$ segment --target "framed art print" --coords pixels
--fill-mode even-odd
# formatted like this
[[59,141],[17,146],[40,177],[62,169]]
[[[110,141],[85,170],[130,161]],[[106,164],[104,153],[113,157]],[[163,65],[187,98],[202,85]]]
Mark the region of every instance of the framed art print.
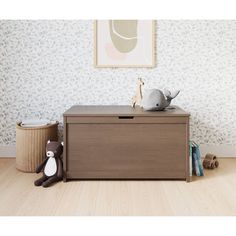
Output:
[[154,67],[155,63],[155,51],[154,53],[155,45],[155,22],[152,20],[96,20],[95,23],[95,66],[98,67]]

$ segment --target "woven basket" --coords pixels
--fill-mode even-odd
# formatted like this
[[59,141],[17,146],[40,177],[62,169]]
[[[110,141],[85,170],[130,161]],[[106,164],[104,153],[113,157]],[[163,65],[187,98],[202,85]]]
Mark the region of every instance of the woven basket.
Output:
[[29,128],[21,127],[19,122],[16,125],[16,168],[24,172],[35,172],[37,166],[42,163],[45,157],[46,148],[46,144],[49,139],[52,141],[57,141],[58,135],[57,136],[58,126],[58,121],[57,123],[35,128]]

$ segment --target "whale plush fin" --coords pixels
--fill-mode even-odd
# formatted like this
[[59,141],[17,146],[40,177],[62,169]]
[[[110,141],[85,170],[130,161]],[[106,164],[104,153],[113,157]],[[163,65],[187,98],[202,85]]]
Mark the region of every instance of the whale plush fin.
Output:
[[165,89],[164,89],[164,94],[167,98],[168,97],[172,94],[171,93],[169,90]]
[[180,90],[176,90],[172,92],[168,91],[170,90],[164,89],[164,93],[167,98],[167,99],[172,100],[173,99],[179,94]]
[[170,96],[173,100],[180,92],[180,90],[176,90],[172,92]]

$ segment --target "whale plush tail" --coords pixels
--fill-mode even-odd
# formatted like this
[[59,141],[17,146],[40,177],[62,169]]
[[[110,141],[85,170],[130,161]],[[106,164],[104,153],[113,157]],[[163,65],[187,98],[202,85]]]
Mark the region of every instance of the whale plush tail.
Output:
[[168,91],[170,90],[164,89],[164,93],[168,101],[169,100],[170,101],[176,97],[180,92],[180,90],[176,90],[172,92]]

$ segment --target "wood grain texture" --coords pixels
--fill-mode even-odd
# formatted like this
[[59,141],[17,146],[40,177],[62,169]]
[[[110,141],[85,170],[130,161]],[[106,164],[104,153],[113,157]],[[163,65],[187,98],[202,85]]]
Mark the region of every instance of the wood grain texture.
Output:
[[164,178],[172,178],[185,179],[186,145],[185,124],[95,124],[68,124],[68,135],[67,140],[68,158],[67,163],[70,176],[75,173],[74,178]]
[[139,107],[132,108],[131,106],[74,106],[64,113],[64,143],[66,148],[64,152],[64,181],[69,178],[95,179],[93,178],[108,179],[155,179],[159,178],[164,179],[184,179],[189,181],[188,146],[188,137],[189,114],[178,107],[164,111],[156,112],[149,112],[145,111]]
[[86,116],[81,117],[77,116],[78,117],[72,116],[74,117],[67,117],[67,123],[72,123],[77,124],[75,123],[85,124],[89,124],[94,123],[98,124],[99,123],[103,124],[130,123],[142,124],[147,123],[151,124],[154,123],[161,123],[165,124],[168,123],[173,124],[178,123],[185,124],[186,122],[186,117],[180,117],[176,116],[168,117],[157,117],[151,116],[143,117],[145,116],[140,117],[131,115],[127,116],[121,115],[123,116],[99,116],[94,119],[95,118],[91,116],[84,117]]
[[73,215],[96,216],[177,216],[181,215],[190,216],[219,216],[236,215],[236,173],[235,169],[236,163],[236,159],[220,159],[220,167],[214,170],[205,170],[205,177],[194,177],[190,185],[182,181],[117,181],[69,181],[65,183],[61,182],[48,189],[33,186],[33,182],[40,176],[33,173],[25,173],[18,171],[15,167],[15,159],[8,159],[0,159],[0,216],[49,216],[53,215],[62,216]]
[[189,155],[190,157],[189,145],[190,135],[189,128],[190,130],[189,125],[189,119],[190,121],[189,117],[187,117],[186,126],[185,125],[186,129],[186,132],[185,132],[187,143],[186,147],[185,145],[186,151],[185,149],[186,157],[186,182],[190,182],[192,177],[191,178],[192,174],[190,176],[190,160]]
[[63,181],[66,182],[66,178],[67,166],[67,158],[66,160],[67,154],[66,156],[67,152],[67,144],[66,146],[67,142],[67,117],[64,117],[63,122],[63,141],[64,139],[63,148]]
[[62,115],[67,116],[118,116],[123,116],[121,115],[128,116],[143,116],[148,117],[152,116],[157,117],[180,116],[184,116],[186,117],[190,115],[190,114],[185,111],[177,106],[171,106],[176,109],[167,109],[163,111],[146,111],[139,107],[138,106],[134,108],[131,106],[124,105],[108,106],[110,105],[98,106],[91,105],[87,106],[83,106],[75,105],[77,106],[73,106],[69,109]]

